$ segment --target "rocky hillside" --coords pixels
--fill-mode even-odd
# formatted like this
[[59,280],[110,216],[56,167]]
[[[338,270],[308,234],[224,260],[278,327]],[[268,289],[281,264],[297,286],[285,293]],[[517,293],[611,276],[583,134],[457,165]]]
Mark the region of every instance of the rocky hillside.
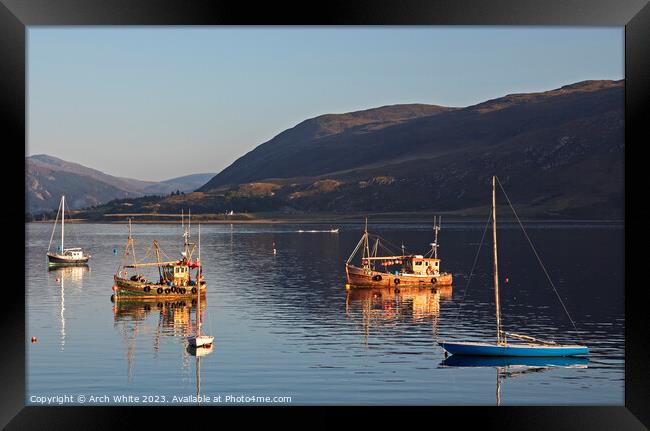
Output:
[[514,202],[526,216],[599,219],[622,218],[624,191],[624,81],[585,81],[540,93],[513,94],[464,108],[449,108],[425,105],[398,105],[345,114],[325,115],[307,120],[282,133],[243,156],[193,193],[152,200],[129,200],[98,209],[89,215],[117,211],[122,203],[139,212],[174,212],[190,207],[193,213],[230,211],[297,213],[420,212],[447,212],[482,215],[489,203],[490,175],[497,174]]

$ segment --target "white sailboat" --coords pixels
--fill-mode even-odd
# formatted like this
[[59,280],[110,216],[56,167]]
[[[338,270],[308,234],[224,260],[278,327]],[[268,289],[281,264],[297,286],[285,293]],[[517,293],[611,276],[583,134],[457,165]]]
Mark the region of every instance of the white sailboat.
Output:
[[[60,202],[52,232],[51,238],[48,247],[47,256],[49,265],[67,265],[86,264],[91,256],[78,247],[64,248],[65,216],[65,196],[63,195]],[[54,234],[58,220],[59,214],[61,214],[61,241],[60,250],[57,252],[50,252]]]
[[[202,335],[201,332],[200,302],[201,298],[200,290],[197,289],[197,299],[196,322],[196,334],[188,338],[188,342],[191,347],[201,348],[202,347],[206,348],[212,346],[213,341],[214,337],[207,335]],[[199,225],[199,239],[198,244],[199,262],[197,280],[199,283],[202,278],[202,264],[200,258],[201,249],[200,246],[200,223]]]

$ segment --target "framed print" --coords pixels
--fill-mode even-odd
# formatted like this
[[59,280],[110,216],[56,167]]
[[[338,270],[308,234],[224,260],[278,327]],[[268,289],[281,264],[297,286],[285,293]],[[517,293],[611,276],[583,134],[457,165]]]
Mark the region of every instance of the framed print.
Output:
[[[636,152],[647,139],[649,7],[644,1],[616,2],[334,2],[318,5],[318,14],[276,3],[254,7],[225,2],[1,1],[1,78],[6,139],[5,204],[6,245],[2,424],[9,429],[135,427],[136,421],[210,423],[215,418],[272,420],[284,415],[335,422],[356,416],[383,422],[417,414],[444,425],[523,429],[646,429],[648,389],[646,291],[625,269],[644,267],[628,250],[633,239],[643,248],[645,230],[631,204],[625,193],[642,188],[630,179],[630,142]],[[13,249],[24,240],[24,254],[16,260]]]

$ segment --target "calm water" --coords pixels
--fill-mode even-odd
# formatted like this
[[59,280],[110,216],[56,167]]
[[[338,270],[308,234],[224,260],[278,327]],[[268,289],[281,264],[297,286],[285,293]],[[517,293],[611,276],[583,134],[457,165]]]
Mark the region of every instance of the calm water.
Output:
[[[88,405],[90,396],[110,396],[104,404],[116,404],[113,395],[140,396],[139,402],[162,401],[173,405],[172,396],[196,395],[198,364],[201,396],[220,396],[290,396],[292,404],[366,404],[495,405],[530,404],[624,404],[624,272],[623,225],[530,224],[529,231],[580,333],[576,334],[523,237],[514,226],[500,226],[499,247],[502,282],[502,311],[505,330],[564,341],[584,341],[591,349],[588,363],[534,364],[507,363],[502,366],[446,366],[438,339],[494,340],[495,327],[489,240],[484,243],[471,285],[466,291],[467,277],[483,231],[483,224],[445,224],[440,234],[442,269],[454,273],[454,287],[440,290],[414,289],[346,292],[344,263],[362,233],[362,225],[343,224],[340,233],[298,233],[297,229],[329,229],[330,225],[203,225],[201,239],[204,274],[208,283],[207,304],[202,303],[204,332],[216,337],[213,351],[198,360],[185,350],[185,337],[192,332],[197,308],[193,302],[116,304],[110,301],[112,280],[120,258],[112,251],[125,245],[127,229],[125,225],[66,225],[66,246],[82,245],[93,254],[89,267],[49,271],[44,260],[52,225],[27,224],[27,404],[40,404],[31,396],[84,395]],[[425,252],[431,239],[430,225],[370,224],[370,230],[413,252]],[[169,256],[179,254],[182,241],[180,225],[134,225],[137,255],[142,256],[154,238]],[[275,241],[278,254],[271,252]]]

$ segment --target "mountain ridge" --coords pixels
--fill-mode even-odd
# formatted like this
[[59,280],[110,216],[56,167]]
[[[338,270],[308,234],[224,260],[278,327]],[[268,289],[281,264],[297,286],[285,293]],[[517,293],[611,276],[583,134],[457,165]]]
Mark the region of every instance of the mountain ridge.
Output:
[[156,198],[125,198],[82,212],[80,216],[98,220],[108,213],[166,214],[190,208],[193,214],[230,212],[243,213],[303,214],[416,213],[429,212],[477,215],[488,207],[488,190],[492,174],[499,177],[521,215],[526,217],[584,219],[620,219],[623,215],[624,187],[624,81],[584,81],[537,93],[515,93],[462,108],[420,104],[391,105],[343,114],[326,114],[305,120],[282,132],[245,154],[192,193]]
[[[434,115],[417,116],[405,121],[391,123],[373,131],[378,133],[360,133],[356,130],[347,129],[339,133],[316,138],[295,140],[288,144],[277,138],[294,129],[289,129],[257,147],[238,159],[198,190],[203,192],[230,185],[272,178],[277,179],[306,176],[319,176],[338,171],[354,169],[364,164],[386,163],[405,156],[415,148],[427,155],[462,150],[480,142],[491,145],[519,132],[535,123],[537,128],[550,127],[556,122],[585,116],[590,112],[603,112],[599,99],[606,98],[609,93],[622,91],[624,81],[584,81],[544,92],[534,93],[515,93],[464,108],[440,110]],[[549,103],[567,105],[553,111],[546,108]],[[461,133],[463,128],[473,128],[475,133]],[[345,148],[344,161],[338,160],[343,156],[341,148]],[[314,120],[319,116],[299,124]],[[400,134],[407,136],[401,139]]]
[[26,157],[26,172],[27,212],[47,211],[57,207],[61,195],[66,193],[68,204],[71,209],[76,209],[103,204],[111,200],[149,195],[166,195],[178,190],[184,192],[193,191],[214,175],[210,173],[202,174],[194,174],[173,178],[159,182],[142,180],[113,176],[93,168],[45,154],[37,154]]

